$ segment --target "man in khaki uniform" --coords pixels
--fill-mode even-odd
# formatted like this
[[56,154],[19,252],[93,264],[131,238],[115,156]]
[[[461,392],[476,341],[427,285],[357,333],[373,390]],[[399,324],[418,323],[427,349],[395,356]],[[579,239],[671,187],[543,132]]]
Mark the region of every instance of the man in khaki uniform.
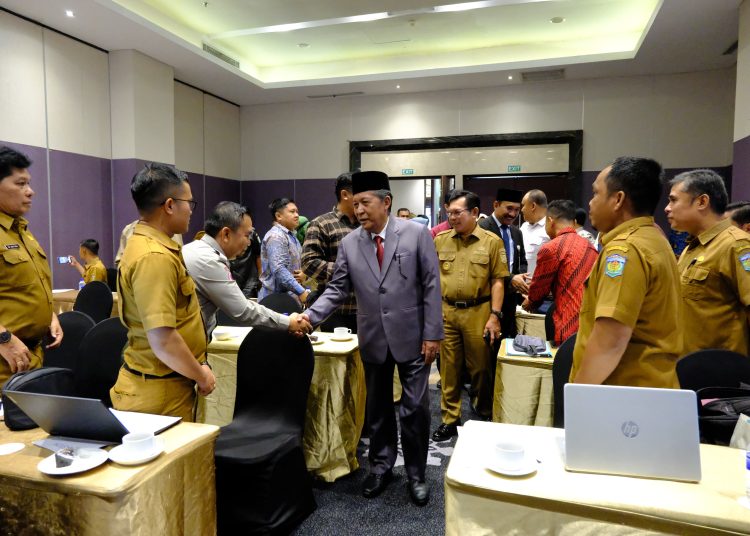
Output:
[[591,222],[602,234],[602,248],[584,290],[570,381],[580,383],[678,388],[675,365],[682,351],[682,326],[680,320],[680,288],[676,263],[668,242],[654,224],[653,215],[662,193],[662,168],[657,162],[646,158],[620,157],[600,173],[593,184],[593,196],[589,204]]
[[51,335],[50,348],[58,347],[62,341],[63,333],[53,308],[51,285],[51,274],[45,252],[28,229],[28,221],[22,217],[31,207],[34,192],[30,186],[31,178],[28,169],[31,163],[25,155],[7,147],[0,147],[0,357],[0,387],[15,372],[38,368],[42,365],[43,353],[42,340],[45,335]]
[[187,421],[193,421],[196,383],[200,394],[206,395],[215,389],[215,379],[206,361],[207,342],[194,282],[187,272],[181,253],[181,247],[170,238],[173,234],[186,232],[195,203],[185,174],[169,166],[150,163],[134,177],[131,183],[131,192],[141,218],[128,242],[120,262],[118,275],[119,309],[120,318],[128,330],[128,342],[124,351],[124,364],[110,393],[115,409],[178,416]]
[[456,428],[460,423],[460,402],[462,369],[466,366],[471,380],[473,405],[480,417],[490,419],[492,409],[492,384],[489,349],[483,337],[488,334],[491,343],[500,336],[504,285],[504,278],[510,277],[503,242],[493,233],[478,226],[476,220],[479,213],[479,198],[474,193],[464,190],[456,190],[450,195],[447,212],[453,229],[439,233],[434,240],[440,263],[442,306],[444,321],[445,338],[442,343],[440,369],[442,389],[441,403],[442,423],[432,435],[434,441],[444,441],[457,434]]
[[84,263],[83,267],[74,256],[70,256],[70,263],[79,273],[82,277],[86,285],[92,281],[99,281],[107,283],[107,269],[101,260],[98,256],[99,244],[95,239],[88,239],[81,242],[79,249],[79,255]]
[[750,309],[750,235],[733,225],[731,220],[723,217],[728,198],[723,179],[715,171],[700,169],[679,174],[670,182],[671,190],[665,212],[673,229],[687,232],[694,238],[683,251],[678,263],[681,280],[683,310],[684,354],[701,349],[720,348],[747,355],[750,350],[750,328],[748,324],[748,313]]

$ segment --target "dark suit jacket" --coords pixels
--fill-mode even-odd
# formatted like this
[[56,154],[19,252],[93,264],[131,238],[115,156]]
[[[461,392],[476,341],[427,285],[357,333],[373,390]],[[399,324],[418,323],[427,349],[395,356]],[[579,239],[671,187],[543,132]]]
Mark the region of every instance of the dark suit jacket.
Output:
[[382,271],[378,266],[375,251],[375,245],[368,232],[361,228],[350,233],[343,239],[339,247],[333,275],[324,292],[306,312],[314,326],[320,324],[354,291],[357,302],[357,327],[362,361],[378,364],[385,362],[389,348],[396,362],[408,362],[420,357],[422,340],[440,340],[444,339],[438,258],[429,229],[423,225],[391,216],[387,225]]
[[[516,225],[509,226],[511,237],[515,247],[515,253],[513,262],[513,266],[509,267],[509,271],[514,275],[527,272],[527,263],[521,230]],[[479,221],[479,226],[484,229],[492,232],[502,239],[501,231],[495,222],[494,217],[490,216]]]

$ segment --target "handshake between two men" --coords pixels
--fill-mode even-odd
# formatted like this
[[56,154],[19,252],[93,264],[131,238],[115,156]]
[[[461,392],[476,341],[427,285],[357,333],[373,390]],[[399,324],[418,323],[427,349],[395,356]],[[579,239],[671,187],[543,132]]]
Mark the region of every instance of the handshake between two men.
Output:
[[288,332],[296,336],[301,337],[312,332],[313,328],[310,322],[308,315],[303,313],[293,313],[289,315],[289,323]]

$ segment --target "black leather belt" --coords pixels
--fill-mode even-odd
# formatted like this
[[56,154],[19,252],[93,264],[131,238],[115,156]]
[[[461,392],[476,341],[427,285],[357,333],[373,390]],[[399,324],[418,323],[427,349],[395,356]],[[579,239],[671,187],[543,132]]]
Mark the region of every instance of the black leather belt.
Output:
[[445,298],[442,300],[450,305],[455,307],[459,309],[464,309],[473,307],[490,301],[492,296],[485,296],[476,299],[464,300],[452,300]]
[[131,368],[125,363],[123,363],[122,367],[129,372],[137,376],[141,376],[146,379],[156,379],[154,380],[174,378],[182,376],[179,373],[174,371],[165,375],[161,376],[149,374],[138,371]]

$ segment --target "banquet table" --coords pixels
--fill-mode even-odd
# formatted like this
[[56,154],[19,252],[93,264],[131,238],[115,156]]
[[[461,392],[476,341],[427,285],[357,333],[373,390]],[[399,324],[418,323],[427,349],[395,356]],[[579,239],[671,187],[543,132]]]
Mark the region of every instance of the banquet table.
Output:
[[[355,334],[348,342],[331,341],[331,333],[315,332],[324,343],[314,346],[315,361],[307,405],[303,447],[307,469],[319,479],[330,482],[355,470],[359,467],[356,455],[357,446],[364,421],[366,391],[364,377],[364,370],[359,354],[358,340]],[[216,329],[229,332],[232,336],[229,340],[219,341],[214,338],[208,346],[208,358],[216,378],[216,390],[208,396],[198,398],[197,421],[223,426],[232,422],[236,389],[236,370],[238,350],[245,336],[252,328],[222,326]]]
[[40,429],[12,432],[0,421],[0,445],[13,442],[24,443],[23,449],[12,454],[0,455],[0,533],[11,534],[99,536],[137,535],[157,534],[161,536],[186,535],[204,536],[216,534],[216,506],[214,456],[214,443],[219,431],[216,426],[192,423],[181,423],[159,434],[166,451],[151,462],[135,466],[118,465],[110,461],[90,471],[68,476],[48,476],[37,470],[37,463],[53,453],[31,443],[48,435]]
[[[700,445],[702,479],[699,484],[609,475],[569,472],[565,470],[560,445],[565,431],[561,429],[469,421],[461,430],[445,476],[445,500],[446,536],[467,535],[513,534],[574,536],[587,535],[675,534],[684,535],[737,535],[750,533],[750,510],[737,501],[745,496],[744,451],[712,445]],[[507,477],[487,469],[494,445],[501,439],[522,443],[539,461],[536,472],[524,477]]]
[[546,341],[545,320],[545,315],[527,312],[519,306],[516,307],[516,326],[519,334],[539,337]]
[[[53,311],[58,315],[64,312],[72,311],[76,299],[79,291],[72,289],[55,289],[53,292]],[[118,302],[119,300],[117,292],[112,292],[113,301],[111,317],[115,317],[119,316],[118,307]]]
[[507,340],[503,340],[498,353],[495,374],[493,402],[493,421],[511,424],[547,426],[553,426],[553,392],[552,369],[556,348],[552,348],[553,357],[527,357],[507,355],[506,346]]

